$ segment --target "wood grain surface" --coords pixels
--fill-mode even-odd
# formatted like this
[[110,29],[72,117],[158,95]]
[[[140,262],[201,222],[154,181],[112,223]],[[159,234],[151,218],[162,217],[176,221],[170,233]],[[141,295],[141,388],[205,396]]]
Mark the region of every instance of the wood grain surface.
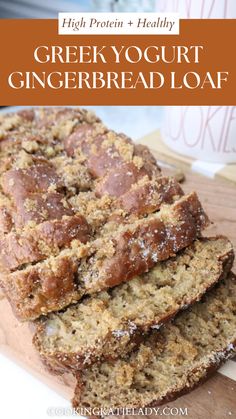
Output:
[[[26,323],[21,324],[16,320],[6,299],[0,294],[0,351],[11,358],[25,369],[66,398],[71,398],[73,393],[74,381],[73,377],[69,375],[61,377],[50,375],[44,368],[31,344],[32,330],[32,326]],[[188,395],[184,396],[173,402],[168,404],[168,407],[183,408],[188,408],[188,416],[182,416],[174,409],[174,414],[162,413],[161,417],[167,418],[180,417],[186,417],[189,419],[198,419],[212,418],[216,419],[229,418],[236,418],[236,374],[234,380],[217,373],[203,385]],[[204,207],[213,223],[204,234],[206,235],[225,234],[230,238],[236,249],[236,188],[230,184],[223,181],[212,180],[199,175],[187,172],[185,181],[182,186],[186,192],[197,190]],[[233,363],[228,365],[228,371],[233,372],[232,368],[236,363],[231,361]],[[173,172],[169,170],[163,170],[168,174]],[[234,373],[231,374],[233,379]]]
[[[162,138],[161,134],[159,130],[157,130],[140,139],[140,143],[144,144],[148,142],[150,148],[154,149],[158,154],[158,160],[162,161],[171,165],[176,164],[185,170],[191,170],[192,164],[199,173],[203,173],[205,176],[205,172],[200,170],[206,170],[206,166],[204,169],[200,163],[196,168],[195,162],[198,160],[191,157],[180,154],[178,154],[166,145]],[[215,179],[226,180],[236,186],[236,163],[232,164],[223,164],[218,165],[217,170],[215,165],[213,172],[208,166],[208,174],[211,170],[211,174]]]

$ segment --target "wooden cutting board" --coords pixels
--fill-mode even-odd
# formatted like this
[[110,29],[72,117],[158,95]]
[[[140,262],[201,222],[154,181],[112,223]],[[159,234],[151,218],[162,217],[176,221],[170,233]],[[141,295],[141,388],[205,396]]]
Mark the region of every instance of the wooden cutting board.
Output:
[[[49,374],[44,368],[31,344],[32,331],[28,324],[21,324],[14,318],[9,305],[1,293],[0,298],[0,351],[12,359],[18,364],[66,398],[70,400],[73,394],[74,380],[69,374],[62,377],[57,377]],[[228,361],[225,367],[221,368],[221,373],[217,373],[203,385],[188,395],[184,396],[173,402],[168,404],[168,408],[187,408],[188,412],[187,419],[202,419],[208,417],[216,419],[231,418],[236,418],[236,361]],[[204,207],[214,224],[208,228],[206,234],[213,235],[219,233],[227,235],[232,241],[236,249],[236,188],[229,183],[219,180],[212,180],[197,174],[185,171],[186,179],[182,186],[186,192],[197,190]],[[162,416],[169,419],[182,416],[176,414],[177,410],[172,410],[172,415],[167,414],[169,410],[165,410]],[[150,136],[141,141],[153,147],[153,141],[149,141]],[[172,174],[174,170],[166,169],[162,169],[165,173]],[[178,161],[176,161],[176,167],[178,167]]]

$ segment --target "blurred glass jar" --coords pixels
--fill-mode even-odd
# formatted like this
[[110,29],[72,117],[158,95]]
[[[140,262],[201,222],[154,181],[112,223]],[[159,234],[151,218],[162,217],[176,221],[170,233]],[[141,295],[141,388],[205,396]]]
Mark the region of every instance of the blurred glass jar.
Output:
[[164,120],[161,131],[164,142],[173,150],[180,154],[186,155],[194,158],[200,160],[221,163],[232,163],[236,162],[236,106],[178,106],[165,107]]
[[224,18],[236,18],[236,0],[156,0],[155,5],[155,11],[160,12],[178,12],[181,18],[209,19]]
[[[205,161],[221,163],[231,163],[236,162],[236,108],[231,106],[195,106],[179,107],[172,106],[164,108],[164,120],[162,130],[163,141],[173,150],[181,154]],[[205,19],[214,18],[236,18],[236,0],[156,0],[155,12],[175,12],[179,13],[181,18],[201,18]]]
[[92,11],[97,12],[151,12],[155,12],[156,0],[93,0],[93,7]]

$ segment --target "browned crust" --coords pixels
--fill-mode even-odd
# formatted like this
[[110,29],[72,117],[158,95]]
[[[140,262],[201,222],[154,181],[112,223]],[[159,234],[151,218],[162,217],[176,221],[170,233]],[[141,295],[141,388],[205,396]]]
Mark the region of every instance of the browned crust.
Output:
[[134,231],[127,230],[119,236],[119,240],[114,240],[114,244],[115,252],[113,257],[105,261],[103,267],[106,286],[111,287],[117,285],[122,281],[130,280],[134,276],[146,272],[154,266],[156,262],[168,259],[170,256],[174,256],[177,252],[191,244],[196,238],[200,236],[201,231],[209,224],[209,220],[203,210],[196,193],[193,193],[184,197],[172,205],[173,210],[169,222],[166,222],[160,218],[151,219],[148,223],[144,221],[138,225]]
[[47,220],[61,219],[64,216],[70,216],[74,214],[73,210],[67,201],[65,196],[62,192],[63,188],[63,182],[50,162],[41,158],[31,158],[32,162],[31,166],[23,169],[17,168],[11,168],[2,175],[1,182],[4,194],[11,200],[11,206],[12,218],[16,227],[22,228],[30,222],[35,224],[39,224]]
[[[5,170],[1,174],[1,183],[3,191],[9,202],[9,208],[3,208],[1,214],[3,237],[0,248],[1,255],[0,266],[2,273],[0,282],[17,316],[22,320],[33,319],[54,310],[59,310],[80,299],[83,295],[93,293],[116,285],[148,270],[158,261],[167,259],[196,239],[208,223],[208,219],[199,202],[195,193],[175,201],[182,193],[181,187],[173,181],[160,177],[160,170],[148,147],[133,144],[129,138],[122,134],[117,134],[103,126],[96,118],[79,109],[39,109],[19,114],[16,118],[16,127],[6,133],[6,138],[11,135],[14,141],[14,131],[17,135],[19,149],[13,149],[12,155],[8,156],[8,147],[1,151],[3,162],[7,162]],[[121,200],[116,207],[127,228],[106,238],[99,229],[98,235],[101,247],[112,248],[113,256],[98,256],[99,250],[92,238],[85,252],[81,254],[80,244],[74,246],[70,253],[63,253],[69,244],[66,235],[61,234],[61,229],[66,217],[77,217],[68,199],[72,190],[67,190],[61,173],[48,155],[44,153],[42,136],[53,151],[57,150],[57,155],[66,159],[80,158],[85,169],[96,179],[90,188],[112,176],[114,167],[122,173],[122,167],[131,168],[135,177],[127,188],[124,184],[118,194]],[[19,166],[15,164],[16,154],[23,148],[19,126],[25,121],[27,138],[33,143],[38,141],[39,154],[29,151],[26,160]],[[162,203],[174,203],[171,209],[174,222],[155,218],[142,218],[142,214],[148,214],[159,209]],[[154,183],[156,191],[150,204],[145,201],[151,189],[134,188],[143,177]],[[87,263],[89,280],[85,282],[78,269],[82,258],[91,256]],[[88,240],[88,234],[84,231],[80,234],[72,234],[71,238],[83,242]],[[111,191],[117,187],[111,181]],[[86,219],[82,223],[86,231]],[[125,195],[122,201],[122,194],[125,190]],[[33,129],[36,138],[31,134]],[[69,131],[67,125],[69,119]],[[66,156],[65,150],[70,157]]]
[[[101,278],[88,289],[78,289],[78,274],[79,258],[66,256],[58,259],[49,269],[40,265],[32,266],[30,271],[18,271],[14,274],[4,275],[1,279],[1,283],[17,315],[23,319],[33,318],[64,307],[79,300],[82,296],[118,284],[150,269],[157,261],[166,259],[190,244],[198,236],[209,221],[200,204],[196,195],[192,194],[186,201],[175,205],[176,217],[180,219],[181,226],[175,223],[166,225],[164,221],[155,219],[140,223],[134,231],[128,230],[113,239],[114,255],[109,261],[107,257],[102,263]],[[28,125],[35,120],[38,127],[45,129],[55,126],[57,122],[68,117],[75,118],[80,122],[78,129],[88,127],[88,138],[78,138],[79,133],[73,132],[70,138],[64,138],[64,146],[69,156],[74,156],[77,152],[86,157],[85,161],[89,173],[96,179],[98,195],[108,194],[120,198],[119,204],[126,212],[139,215],[151,213],[159,209],[161,203],[166,202],[172,203],[174,194],[163,194],[159,201],[156,194],[148,206],[145,200],[151,191],[148,187],[133,188],[145,175],[150,181],[159,176],[159,168],[149,150],[142,146],[135,146],[127,137],[113,133],[116,137],[108,148],[104,147],[105,142],[110,139],[110,132],[104,127],[102,133],[91,138],[91,131],[100,120],[93,118],[85,118],[85,111],[67,109],[55,110],[48,109],[40,116],[33,109],[17,113]],[[75,214],[69,204],[65,206],[61,203],[64,197],[62,184],[55,172],[55,191],[50,191],[47,185],[41,184],[46,178],[41,177],[40,182],[32,186],[30,176],[15,187],[14,183],[19,177],[19,173],[10,170],[7,174],[13,176],[8,184],[3,183],[3,188],[18,211],[15,216],[4,207],[0,207],[1,234],[7,234],[2,243],[2,270],[7,269],[14,270],[28,263],[34,263],[54,254],[54,246],[58,248],[68,246],[72,240],[77,239],[84,243],[89,239],[89,228],[85,219]],[[112,179],[111,168],[116,167],[117,172],[124,164],[136,164],[139,156],[142,160],[141,167],[133,168],[133,180],[127,185],[123,183],[120,190]],[[174,391],[152,405],[162,404],[183,394],[198,385],[218,366],[218,361],[206,367],[202,377],[197,384],[191,381],[191,377],[196,371],[190,372],[184,389]],[[88,365],[101,359],[95,353],[86,361],[84,354],[72,354],[75,359],[68,359],[71,364],[75,363],[77,369],[81,364]],[[25,226],[31,220],[39,224],[33,235],[27,231],[20,236],[15,233],[9,233],[13,225],[20,227]],[[223,278],[232,266],[233,253],[229,252],[223,256],[221,261],[223,272],[212,284]],[[129,343],[125,349],[129,352],[143,339],[143,329],[138,329],[130,338]],[[115,140],[121,140],[134,151],[127,159],[117,145]],[[72,228],[77,216],[77,223],[81,228],[68,237],[62,229]],[[37,210],[25,211],[25,201],[30,198]],[[173,317],[177,311],[173,311],[163,318],[162,323]],[[9,169],[9,158],[3,162],[4,171]],[[50,206],[52,211],[48,211],[47,220],[41,214]],[[63,363],[57,353],[55,358],[60,368]],[[18,137],[12,141],[18,146],[22,145]],[[144,254],[143,243],[138,242],[145,237],[144,249],[149,254]],[[181,188],[176,188],[176,195],[181,196]],[[188,304],[191,304],[201,298],[201,294]],[[7,152],[9,141],[6,137],[5,150]],[[67,225],[63,216],[71,217]],[[30,186],[28,190],[24,188],[28,181]],[[108,356],[104,359],[114,359]],[[44,249],[50,248],[49,253]],[[45,196],[42,200],[42,192]]]
[[[40,333],[40,329],[43,325],[39,325],[36,333],[33,338],[33,343],[38,351],[40,356],[41,360],[49,371],[55,375],[62,374],[68,372],[75,372],[80,370],[84,370],[89,367],[95,363],[100,363],[104,361],[110,361],[116,359],[120,356],[123,356],[137,348],[147,335],[147,331],[145,334],[141,329],[137,330],[130,336],[129,340],[126,344],[125,348],[121,346],[116,353],[104,354],[103,355],[96,353],[96,348],[91,348],[88,353],[73,353],[69,354],[64,352],[55,352],[52,356],[48,356],[43,353],[41,349],[41,345],[38,338],[37,333]],[[104,344],[112,348],[112,345],[118,342],[118,338],[114,338],[111,334],[104,340]]]
[[65,218],[61,220],[46,221],[40,224],[33,229],[29,229],[20,233],[10,233],[4,236],[0,243],[0,266],[2,271],[7,270],[13,271],[25,264],[27,264],[40,261],[52,255],[56,255],[62,247],[68,247],[73,240],[78,240],[82,243],[86,243],[90,237],[90,231],[89,226],[85,218],[78,214],[73,216]]
[[95,145],[99,147],[104,139],[104,137],[108,132],[107,128],[100,124],[94,123],[96,124],[91,124],[84,122],[75,128],[74,132],[65,138],[63,142],[65,150],[68,156],[73,157],[78,151],[82,151],[88,158],[92,152],[92,146]]
[[138,215],[151,213],[159,209],[162,203],[168,203],[170,204],[174,202],[174,200],[180,197],[184,194],[182,189],[175,179],[164,177],[160,177],[155,181],[151,181],[147,182],[142,185],[137,185],[133,188],[129,190],[125,193],[119,198],[118,202],[121,207],[125,212]]
[[[226,278],[232,267],[234,259],[234,253],[233,248],[231,250],[221,255],[218,260],[219,268],[219,275],[213,279],[210,285],[206,286],[204,291],[198,294],[195,298],[190,301],[182,300],[182,305],[176,310],[171,311],[157,322],[147,323],[143,326],[137,326],[136,329],[129,333],[129,339],[126,338],[124,343],[118,338],[112,335],[112,333],[104,339],[103,346],[107,350],[98,352],[97,347],[92,347],[85,353],[69,353],[56,351],[52,354],[46,354],[42,347],[40,337],[41,333],[44,333],[45,324],[43,320],[38,322],[35,334],[34,335],[33,342],[39,352],[41,359],[50,371],[57,373],[61,373],[72,370],[76,371],[85,369],[95,363],[99,363],[113,359],[117,359],[119,356],[123,356],[131,351],[142,341],[143,341],[149,332],[152,326],[160,326],[160,327],[171,319],[180,311],[185,309],[201,299],[203,295],[213,287],[218,282]],[[218,236],[216,237],[206,238],[200,239],[203,241],[220,239],[224,236]],[[120,346],[116,346],[118,342]]]
[[0,284],[7,298],[11,305],[13,311],[17,318],[21,320],[29,320],[34,319],[50,311],[56,311],[59,309],[79,300],[82,296],[83,292],[77,290],[75,280],[79,262],[65,256],[57,260],[56,264],[49,268],[46,266],[36,268],[37,265],[33,266],[26,274],[24,271],[17,271],[10,274],[2,274],[0,278]]
[[2,234],[10,232],[12,228],[13,223],[11,215],[8,208],[6,206],[2,206],[0,209],[0,234]]
[[151,179],[153,175],[157,175],[156,167],[154,167],[152,172],[145,169],[145,165],[139,168],[132,162],[122,164],[118,167],[110,170],[107,175],[103,177],[101,181],[97,185],[95,191],[97,196],[102,196],[106,194],[113,196],[117,198],[123,195],[129,191],[134,184],[141,180],[145,176],[149,179]]
[[[114,286],[135,276],[146,272],[154,266],[156,262],[167,259],[178,251],[188,246],[201,234],[201,230],[207,226],[209,221],[203,210],[196,194],[193,193],[182,198],[170,207],[170,212],[167,217],[167,221],[161,220],[160,216],[139,221],[135,227],[132,225],[119,234],[116,233],[97,244],[98,248],[90,260],[87,274],[78,275],[78,270],[81,259],[77,256],[64,256],[60,255],[49,265],[36,264],[29,269],[1,275],[0,282],[17,316],[23,320],[34,319],[51,311],[62,309],[70,303],[77,302],[84,294],[91,294]],[[106,255],[99,256],[100,246],[110,246],[111,241],[113,246],[113,256]],[[85,280],[88,273],[93,280]],[[68,266],[68,271],[64,268]]]
[[[141,176],[148,175],[150,178],[153,174],[157,175],[161,172],[154,158],[147,147],[141,145],[139,146],[134,145],[130,139],[123,134],[118,134],[112,131],[108,131],[106,127],[101,124],[93,124],[83,123],[77,127],[71,135],[64,139],[64,147],[69,157],[70,156],[74,156],[79,153],[82,153],[86,158],[86,165],[91,175],[95,178],[105,178],[101,182],[101,187],[98,191],[104,192],[102,185],[107,183],[107,177],[110,178],[109,172],[114,173],[114,169],[120,171],[120,167],[126,164],[131,164],[132,168],[134,157],[139,157],[142,162],[142,169],[135,174],[136,180]],[[118,143],[123,144],[122,148],[119,147]],[[114,180],[113,175],[110,177]],[[109,182],[110,186],[113,182]]]

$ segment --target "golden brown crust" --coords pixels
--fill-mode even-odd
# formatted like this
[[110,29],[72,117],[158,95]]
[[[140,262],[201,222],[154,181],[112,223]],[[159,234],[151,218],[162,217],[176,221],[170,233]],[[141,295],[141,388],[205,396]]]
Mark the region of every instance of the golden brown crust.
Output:
[[97,196],[101,196],[105,194],[112,196],[117,197],[117,198],[123,195],[131,189],[132,185],[137,183],[142,177],[147,176],[149,179],[149,174],[144,167],[139,168],[132,162],[131,162],[121,164],[118,168],[111,169],[105,177],[97,184],[95,192]]
[[[136,329],[135,333],[131,334],[129,340],[127,340],[125,352],[122,347],[119,348],[119,339],[111,334],[104,343],[104,351],[103,355],[97,353],[96,349],[92,348],[85,353],[81,352],[77,352],[71,353],[58,351],[50,355],[43,353],[40,343],[36,335],[34,336],[33,343],[40,355],[40,358],[43,363],[50,372],[57,375],[62,374],[67,372],[71,372],[75,373],[81,370],[81,371],[87,368],[96,363],[100,363],[106,360],[111,361],[122,355],[129,353],[140,345],[147,335],[147,331],[145,334],[140,328],[140,330]],[[114,345],[118,345],[117,353],[112,355],[111,354],[111,350]],[[40,325],[38,328],[38,333],[40,333]]]
[[[72,370],[77,370],[84,369],[96,362],[100,363],[105,360],[115,359],[120,356],[128,353],[136,347],[145,337],[153,325],[158,328],[171,319],[181,310],[185,309],[201,299],[204,294],[219,281],[226,278],[232,267],[234,256],[233,248],[226,238],[220,236],[213,238],[205,238],[200,240],[204,250],[204,243],[222,242],[222,247],[220,252],[218,248],[211,255],[211,259],[215,261],[215,271],[206,271],[209,262],[202,260],[202,265],[197,268],[208,273],[205,281],[205,285],[200,291],[196,291],[195,296],[190,298],[184,296],[178,306],[175,301],[175,305],[160,316],[160,307],[157,311],[159,315],[153,317],[151,321],[147,319],[140,323],[140,319],[129,317],[129,306],[125,306],[123,323],[119,325],[119,330],[113,329],[112,316],[110,319],[110,332],[98,344],[93,347],[91,343],[89,350],[73,352],[69,351],[47,349],[46,345],[42,341],[46,337],[48,325],[50,322],[50,317],[38,322],[33,342],[40,354],[42,360],[50,370],[59,373]],[[197,257],[199,251],[195,243],[178,257],[169,263],[175,265],[179,265],[179,270],[183,272],[184,254],[189,255],[192,250]],[[154,302],[147,296],[146,305],[151,304]],[[170,268],[167,261],[166,268],[167,273]],[[94,304],[93,308],[96,313],[96,305]],[[145,275],[142,275],[143,281],[145,281]],[[124,315],[127,310],[128,315]],[[101,316],[105,315],[101,311]],[[190,259],[187,263],[191,264]],[[182,286],[184,287],[184,278]],[[177,273],[178,268],[175,268]]]
[[57,174],[55,168],[47,161],[39,159],[34,160],[31,166],[23,169],[15,168],[9,170],[3,174],[1,182],[3,191],[13,202],[13,207],[11,208],[12,214],[16,227],[21,227],[32,221],[38,224],[46,220],[60,219],[64,216],[73,215],[73,211],[68,202],[66,202],[64,194],[61,191],[63,187],[63,183]]
[[[164,260],[193,241],[207,224],[207,218],[199,203],[197,196],[193,195],[179,200],[183,193],[179,185],[171,179],[161,177],[159,167],[147,147],[135,144],[124,135],[109,131],[93,114],[77,108],[47,108],[22,111],[16,114],[9,114],[0,118],[0,157],[1,161],[0,178],[0,225],[1,239],[0,254],[1,284],[15,311],[21,319],[33,318],[56,309],[60,309],[81,298],[83,294],[92,293],[117,284],[149,269],[159,260]],[[164,204],[170,204],[167,209],[167,222],[154,213],[162,208]],[[73,268],[63,277],[64,267],[71,264]],[[92,202],[86,202],[86,193],[93,195]],[[67,295],[62,295],[65,288],[70,290]],[[168,219],[168,210],[175,221]],[[57,269],[62,265],[62,273]]]
[[40,261],[52,255],[55,255],[59,253],[61,248],[68,247],[73,240],[78,240],[83,243],[85,243],[90,239],[89,232],[90,232],[88,224],[85,218],[78,214],[73,216],[64,218],[61,220],[46,221],[33,228],[26,230],[21,233],[11,233],[4,236],[0,243],[0,271],[15,270],[22,267],[22,265]]
[[[138,220],[136,224],[124,225],[120,232],[116,231],[91,243],[83,252],[83,246],[68,250],[67,254],[63,253],[47,261],[19,271],[1,276],[1,284],[15,311],[20,319],[34,318],[53,310],[58,310],[73,302],[77,301],[85,294],[91,294],[112,287],[137,275],[146,272],[155,265],[157,261],[165,260],[194,241],[200,234],[202,230],[208,223],[208,219],[203,210],[195,193],[183,197],[172,205],[163,207],[160,212],[142,220]],[[62,293],[59,284],[64,278],[58,266],[65,264],[75,264],[77,268],[72,273],[70,270],[70,284],[74,290],[67,299]],[[58,287],[54,287],[54,298],[52,303],[44,285],[45,281],[55,283],[55,270],[57,278],[56,283]],[[33,296],[38,298],[32,298],[32,289],[34,289]],[[91,251],[93,256],[87,257]],[[22,292],[24,296],[22,300]]]
[[171,212],[170,218],[166,220],[162,216],[157,218],[151,219],[148,223],[144,221],[138,224],[135,230],[127,230],[119,236],[119,240],[115,239],[113,245],[115,250],[114,256],[105,262],[104,268],[106,279],[106,283],[108,287],[114,286],[120,283],[120,277],[125,281],[136,275],[146,272],[155,265],[156,262],[167,259],[171,256],[175,255],[175,253],[191,244],[200,234],[202,230],[208,225],[209,221],[201,206],[196,194],[193,193],[182,198],[173,205]]
[[88,123],[83,123],[76,128],[73,133],[64,139],[64,147],[67,153],[67,155],[71,157],[76,155],[79,152],[81,152],[88,157],[91,155],[93,150],[99,148],[105,137],[104,136],[108,131],[103,125],[99,124],[94,124],[92,125]]
[[152,213],[160,208],[162,203],[166,203],[170,204],[174,202],[174,199],[183,196],[183,192],[181,187],[174,179],[160,176],[157,181],[153,181],[153,180],[134,185],[134,187],[129,190],[125,193],[118,199],[118,203],[121,207],[126,213],[135,214],[139,215]]
[[9,210],[6,206],[2,206],[0,209],[0,234],[2,234],[10,232],[12,228],[13,223],[11,214],[10,214]]
[[[81,299],[81,294],[76,290],[75,278],[78,267],[78,263],[66,257],[62,257],[49,267],[43,266],[36,270],[34,266],[25,273],[21,274],[21,271],[17,271],[9,275],[2,275],[1,281],[1,285],[12,307],[14,313],[19,319],[24,320],[34,319],[42,314],[47,314],[48,311],[56,311],[60,307],[65,307],[71,303]],[[6,281],[2,280],[4,276]],[[7,283],[7,278],[10,281]]]
[[[88,295],[107,289],[149,271],[157,262],[166,260],[181,250],[192,244],[209,222],[195,193],[184,196],[181,188],[175,180],[161,176],[160,169],[148,148],[141,145],[136,145],[125,135],[108,130],[96,116],[84,110],[73,108],[26,109],[0,118],[0,283],[16,315],[22,320],[33,319],[64,308]],[[218,281],[225,278],[232,266],[233,252],[228,246],[227,251],[223,249],[211,274],[213,279],[205,283],[188,300],[184,295],[181,301],[173,305],[157,317],[156,313],[137,325],[131,317],[123,319],[116,330],[117,317],[107,316],[106,321],[110,319],[109,332],[95,345],[90,345],[89,350],[44,352],[40,340],[40,333],[44,333],[44,321],[40,320],[34,342],[45,363],[58,373],[70,369],[79,370],[97,362],[99,368],[103,360],[116,362],[118,356],[125,356],[136,348],[152,328],[158,328],[178,312],[201,298],[204,293]],[[211,370],[234,351],[234,341],[225,348],[214,352],[211,362],[202,363],[201,368],[188,369],[183,387],[172,390],[150,405],[156,405],[173,399],[202,381]],[[126,376],[126,364],[124,370],[118,371],[117,382],[123,385],[126,378],[131,379],[136,370],[132,365]],[[79,405],[84,384],[79,379],[73,405]],[[177,362],[181,358],[178,343],[170,339],[170,353],[176,344]],[[99,312],[99,303],[106,305],[108,300],[96,303],[96,298],[91,298],[94,310]],[[150,346],[147,345],[144,364],[152,358]],[[197,354],[197,348],[183,340],[192,351],[190,359]],[[169,301],[164,292],[166,306]]]

